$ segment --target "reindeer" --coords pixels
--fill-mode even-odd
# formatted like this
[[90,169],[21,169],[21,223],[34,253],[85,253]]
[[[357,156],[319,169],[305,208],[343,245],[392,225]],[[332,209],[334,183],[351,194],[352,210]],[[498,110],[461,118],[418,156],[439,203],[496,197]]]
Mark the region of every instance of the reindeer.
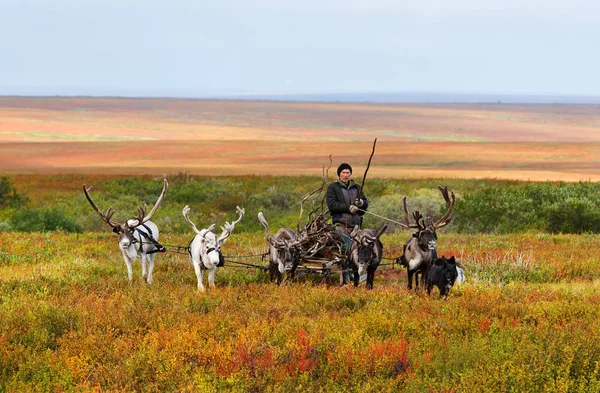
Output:
[[83,188],[84,194],[91,205],[103,221],[112,227],[112,231],[116,233],[119,237],[119,244],[127,269],[129,282],[132,282],[132,263],[139,255],[142,268],[142,276],[148,284],[152,284],[152,274],[154,266],[155,252],[164,252],[165,248],[158,243],[159,233],[157,226],[149,220],[157,210],[165,195],[168,187],[168,181],[164,179],[163,189],[157,201],[149,213],[146,215],[146,206],[138,206],[138,217],[134,217],[121,224],[111,220],[115,212],[111,205],[104,213],[100,210],[90,196],[89,193],[92,187],[87,188],[84,183]]
[[437,260],[437,235],[436,231],[445,226],[451,221],[453,208],[455,201],[455,196],[452,191],[450,199],[447,187],[437,185],[448,207],[447,212],[438,220],[434,224],[430,218],[429,223],[426,225],[423,217],[418,210],[412,213],[416,224],[409,224],[409,215],[405,196],[403,199],[404,211],[405,212],[404,221],[401,225],[407,229],[416,229],[409,241],[404,246],[403,254],[395,260],[396,262],[407,268],[408,286],[408,290],[412,289],[413,274],[415,277],[415,282],[417,289],[419,286],[419,274],[421,274],[421,283],[424,287],[428,271],[433,262]]
[[375,272],[383,256],[383,246],[380,240],[380,236],[385,232],[388,226],[387,224],[378,230],[361,230],[356,225],[350,235],[352,240],[349,253],[349,261],[354,274],[354,286],[357,287],[361,276],[366,269],[367,275],[366,285],[367,289],[373,289],[373,284]]
[[221,252],[221,247],[232,233],[237,223],[239,223],[244,216],[245,210],[237,206],[236,209],[239,216],[237,220],[231,223],[226,222],[221,228],[222,232],[218,238],[212,231],[216,225],[213,223],[206,229],[198,230],[196,226],[189,217],[190,207],[187,205],[183,208],[182,213],[187,222],[191,225],[196,235],[192,240],[188,248],[188,253],[191,261],[194,267],[198,282],[197,287],[199,291],[204,292],[205,288],[203,284],[203,275],[205,270],[208,270],[208,284],[210,289],[214,289],[215,285],[214,279],[216,268],[224,265],[224,259]]
[[297,234],[292,230],[285,228],[280,228],[276,234],[271,238],[268,224],[262,212],[258,212],[258,218],[261,224],[265,227],[266,239],[269,244],[269,259],[270,263],[269,268],[271,281],[277,280],[277,284],[280,285],[282,281],[282,276],[286,271],[290,271],[290,277],[294,278],[296,269],[302,258],[302,251],[301,242]]

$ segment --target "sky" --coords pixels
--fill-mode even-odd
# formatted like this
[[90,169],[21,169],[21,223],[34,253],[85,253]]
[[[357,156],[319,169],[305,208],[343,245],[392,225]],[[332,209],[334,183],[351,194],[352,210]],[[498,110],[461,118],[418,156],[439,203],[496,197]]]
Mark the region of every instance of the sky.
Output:
[[600,96],[600,1],[591,0],[159,0],[0,0],[0,95],[70,95],[196,97],[265,94],[306,94],[403,92],[430,93],[563,95]]

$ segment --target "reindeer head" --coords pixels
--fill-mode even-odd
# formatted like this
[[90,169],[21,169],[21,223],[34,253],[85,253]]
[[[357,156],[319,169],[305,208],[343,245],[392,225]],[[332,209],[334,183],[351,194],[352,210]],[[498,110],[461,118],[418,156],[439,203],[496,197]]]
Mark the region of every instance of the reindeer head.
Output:
[[91,205],[103,221],[112,227],[112,231],[119,236],[119,244],[121,248],[126,249],[135,241],[133,235],[136,228],[149,220],[157,210],[166,193],[168,187],[168,183],[166,179],[163,179],[163,189],[157,201],[149,213],[146,215],[146,206],[138,206],[138,215],[129,219],[123,223],[119,223],[111,220],[111,219],[115,212],[112,206],[110,207],[104,212],[99,209],[89,194],[92,187],[87,188],[84,183],[83,188],[84,194]]
[[437,235],[435,227],[431,223],[431,222],[427,225],[424,224],[422,217],[418,217],[419,213],[418,210],[415,214],[415,219],[418,224],[417,231],[413,233],[413,237],[417,238],[417,243],[420,249],[425,252],[437,250]]
[[355,264],[358,269],[358,274],[361,275],[371,264],[380,262],[382,249],[379,238],[384,233],[388,226],[387,224],[377,231],[367,230],[361,230],[356,225],[350,235],[352,239],[350,254],[350,260]]
[[428,221],[426,225],[425,220],[420,211],[415,211],[412,213],[415,223],[410,225],[409,218],[409,214],[407,206],[406,197],[403,198],[403,205],[405,214],[404,219],[404,223],[400,224],[407,229],[416,229],[412,236],[417,238],[419,247],[424,252],[437,250],[437,230],[445,226],[451,221],[453,208],[455,201],[455,196],[453,192],[451,194],[451,198],[448,194],[447,186],[444,187],[437,185],[448,207],[447,211],[440,219],[435,222],[430,218],[427,219]]
[[201,247],[201,256],[204,262],[215,267],[220,265],[223,261],[221,250],[221,246],[223,243],[218,240],[216,236],[212,231],[215,225],[213,224],[207,229],[203,229],[198,235],[200,239]]
[[189,211],[191,210],[187,204],[182,211],[183,216],[197,234],[194,240],[199,239],[201,245],[200,250],[201,256],[207,265],[220,266],[224,265],[224,259],[221,252],[221,247],[232,233],[236,225],[244,216],[245,210],[237,206],[236,209],[239,216],[237,220],[231,223],[227,222],[221,227],[222,233],[218,238],[212,231],[215,227],[215,223],[206,229],[198,230],[196,226],[189,217]]
[[292,269],[300,260],[302,252],[301,243],[297,240],[289,240],[285,238],[284,239],[271,243],[276,250],[279,262],[279,270],[281,274],[286,270]]
[[266,239],[270,246],[271,262],[278,264],[277,268],[281,274],[297,265],[301,260],[303,251],[302,246],[302,241],[294,231],[286,228],[280,228],[274,236],[270,236],[268,223],[262,212],[258,212],[258,219],[265,228]]

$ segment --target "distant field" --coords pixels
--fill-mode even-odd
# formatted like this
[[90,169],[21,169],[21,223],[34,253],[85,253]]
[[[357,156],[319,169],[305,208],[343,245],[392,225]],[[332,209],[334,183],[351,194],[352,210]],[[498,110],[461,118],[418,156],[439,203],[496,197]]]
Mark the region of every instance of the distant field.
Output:
[[26,98],[0,97],[0,173],[57,173],[152,174],[186,172],[205,175],[284,174],[319,175],[331,153],[334,167],[341,161],[350,161],[361,174],[370,153],[373,139],[378,138],[377,150],[370,172],[373,176],[399,178],[412,177],[506,178],[528,180],[600,180],[600,105],[417,104],[370,104],[158,99],[68,98]]
[[[534,226],[523,226],[527,232],[499,233],[453,233],[465,216],[469,224],[484,219],[505,222],[508,229],[516,231],[515,220],[529,223],[540,217],[533,207],[547,207],[544,217],[573,224],[575,233],[588,221],[597,222],[597,184],[531,184],[473,178],[582,181],[600,181],[600,105],[420,105],[161,100],[162,99],[0,98],[0,172],[29,200],[28,205],[0,209],[0,392],[61,391],[62,392],[145,391],[146,392],[600,392],[600,225],[587,234],[549,234]],[[255,219],[262,210],[274,229],[298,224],[299,198],[319,184],[323,167],[331,164],[330,178],[341,160],[353,163],[356,177],[362,176],[375,136],[379,139],[367,183],[371,212],[399,219],[400,196],[419,201],[425,210],[432,198],[442,201],[435,184],[446,184],[456,193],[453,223],[438,238],[439,254],[456,256],[465,269],[466,283],[454,286],[448,299],[439,299],[435,288],[431,296],[406,289],[406,272],[393,263],[410,234],[389,230],[382,236],[384,258],[375,278],[375,289],[337,285],[339,277],[307,276],[281,286],[270,283],[262,257],[267,245],[262,225]],[[88,204],[81,185],[93,186],[93,197],[103,209],[113,205],[120,220],[141,204],[154,204],[162,180],[158,176],[123,177],[186,172],[207,177],[169,176],[169,193],[154,218],[161,231],[160,241],[171,251],[158,255],[153,284],[143,283],[139,263],[134,263],[134,280],[129,284],[115,237]],[[228,262],[216,275],[216,289],[206,294],[196,293],[196,277],[187,256],[174,251],[186,246],[194,234],[180,213],[186,203],[192,207],[194,220],[205,226],[230,220],[236,204],[246,208],[246,216],[222,250]],[[41,224],[41,232],[23,233],[15,224]],[[469,222],[465,195],[477,195],[468,202],[478,206]],[[75,223],[83,233],[62,233]],[[538,201],[557,194],[546,206]]]

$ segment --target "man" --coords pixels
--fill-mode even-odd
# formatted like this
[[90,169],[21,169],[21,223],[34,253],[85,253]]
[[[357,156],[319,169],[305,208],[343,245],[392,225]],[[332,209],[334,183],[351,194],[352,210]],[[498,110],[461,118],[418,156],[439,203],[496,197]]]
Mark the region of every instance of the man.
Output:
[[356,225],[361,226],[363,216],[368,207],[368,200],[364,194],[358,195],[360,186],[350,179],[352,172],[352,167],[347,163],[342,163],[337,170],[338,179],[329,185],[326,194],[326,201],[332,218],[332,222],[335,226],[338,233],[344,241],[345,251],[349,250],[350,240],[348,233],[352,231]]

